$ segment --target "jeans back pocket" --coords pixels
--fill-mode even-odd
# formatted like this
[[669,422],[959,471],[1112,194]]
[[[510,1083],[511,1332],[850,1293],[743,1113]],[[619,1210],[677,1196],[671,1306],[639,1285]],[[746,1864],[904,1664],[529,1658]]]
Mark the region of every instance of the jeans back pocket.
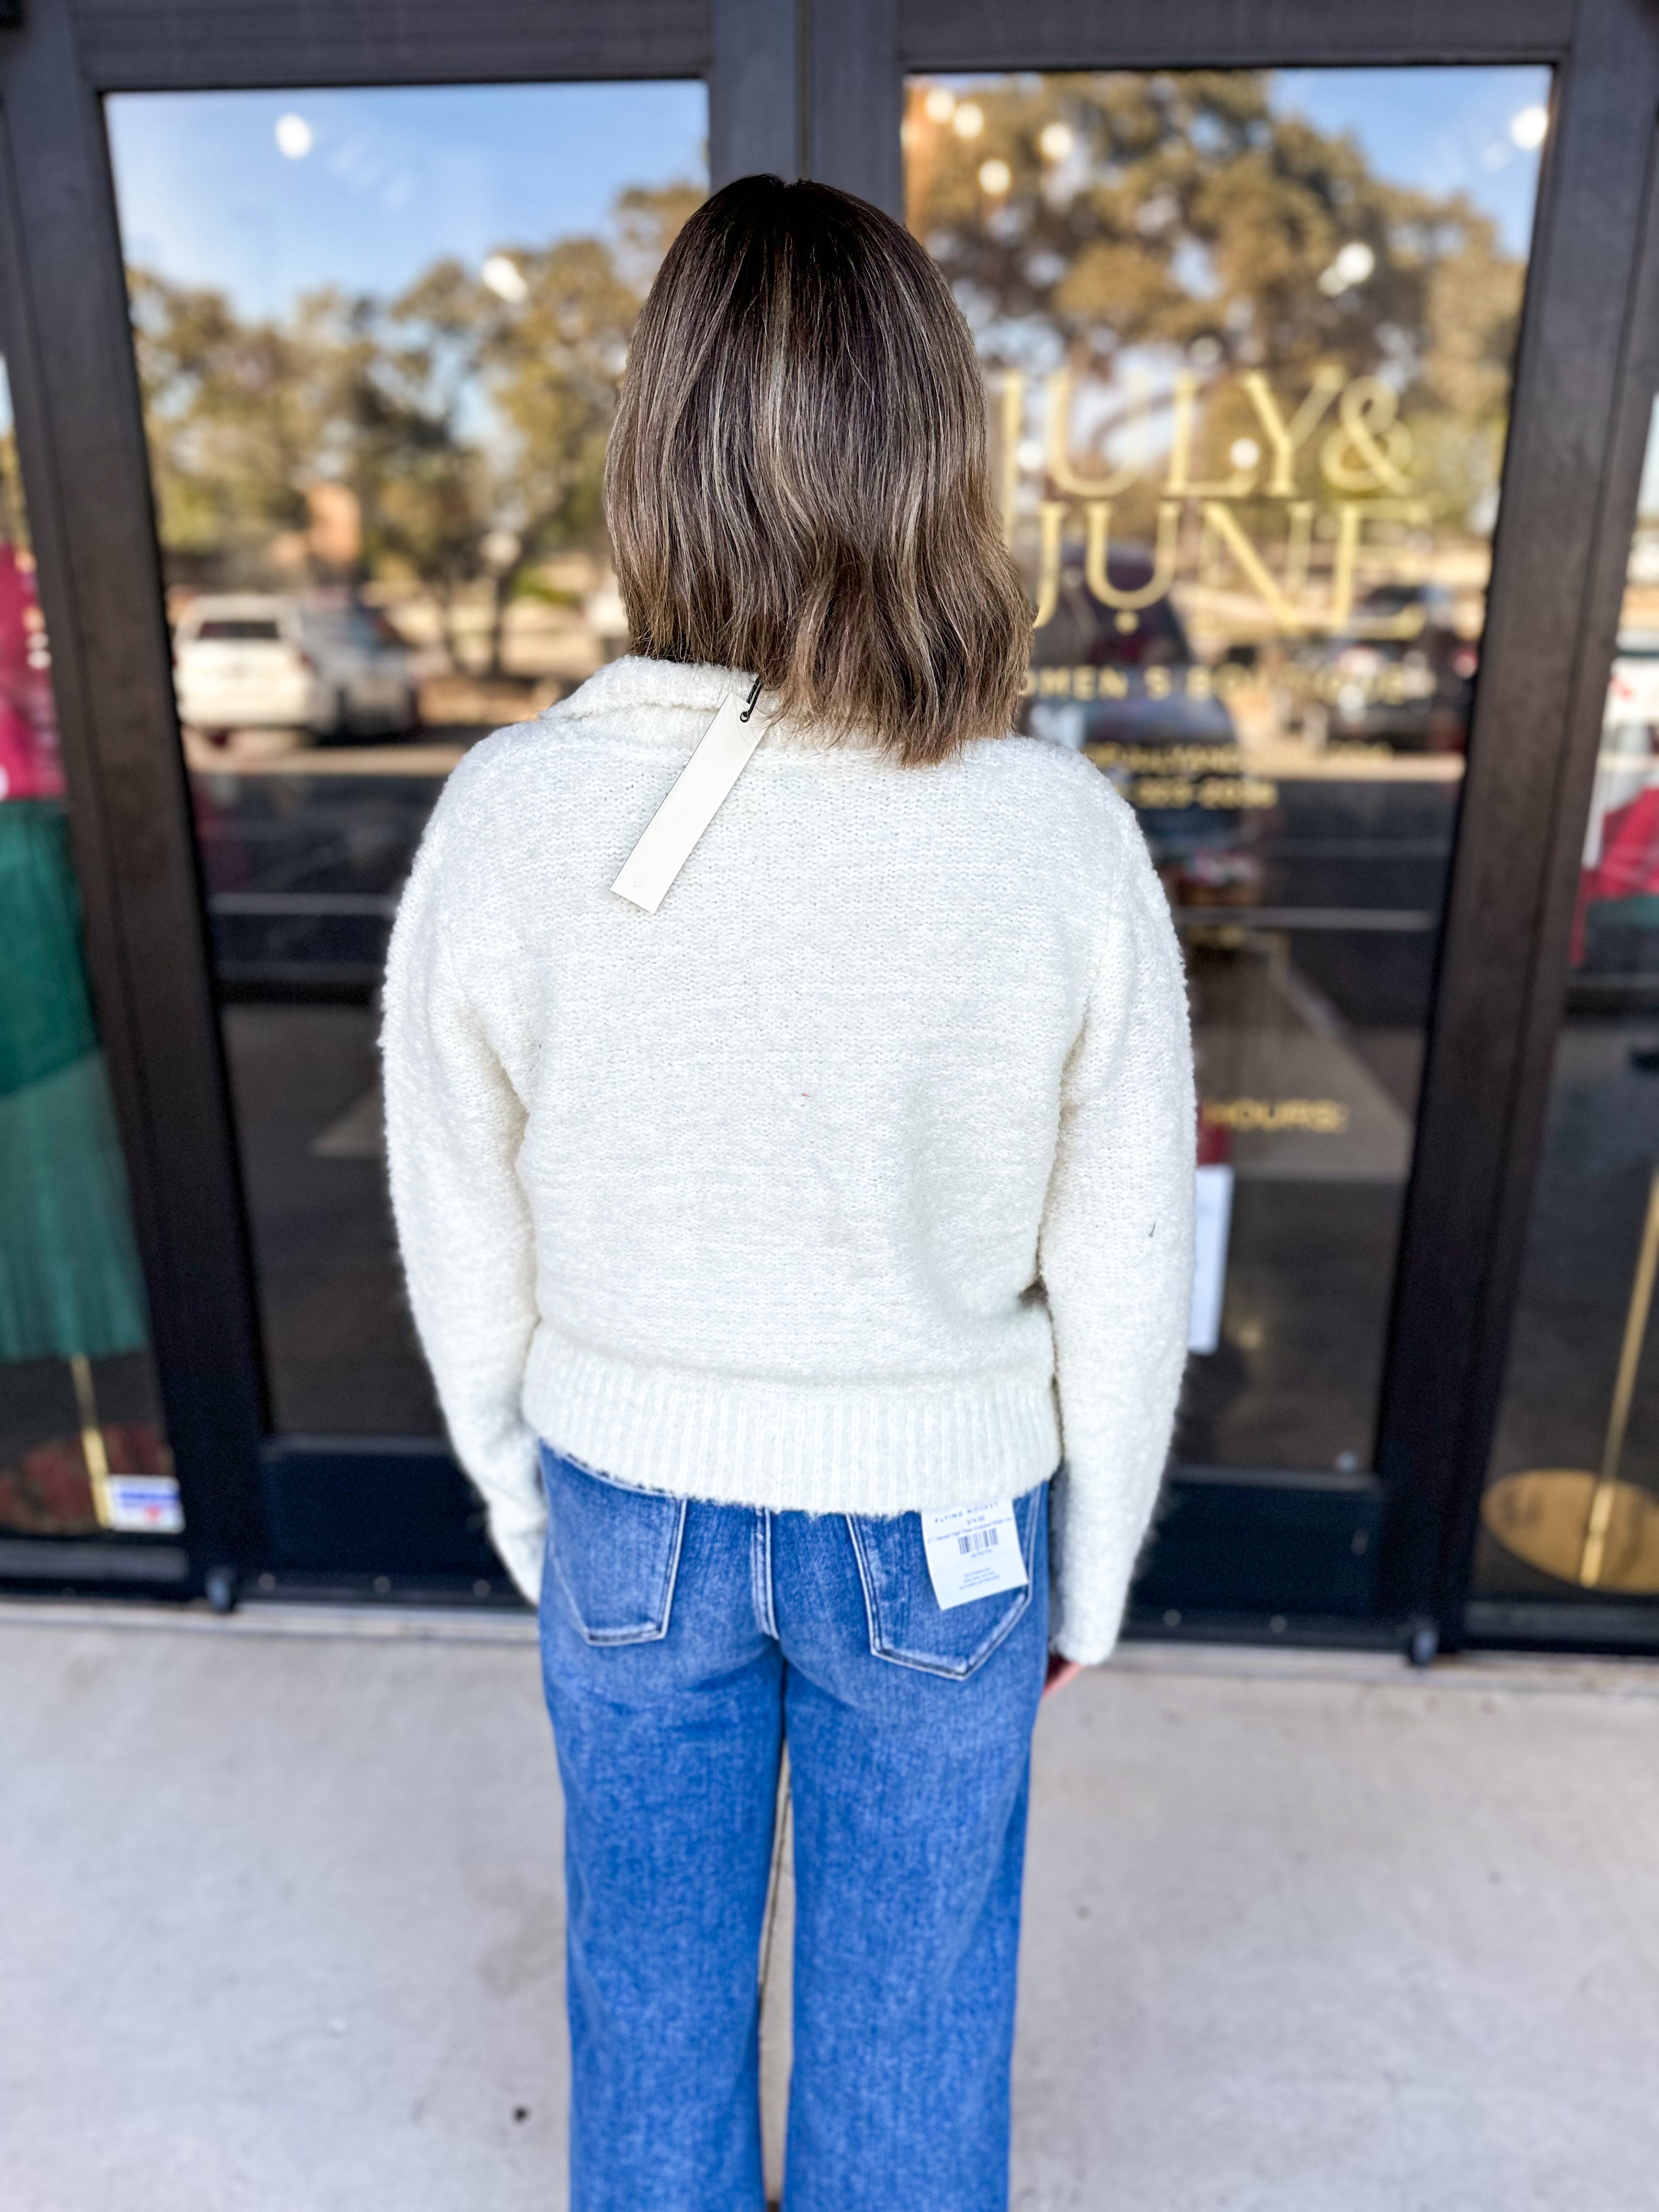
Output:
[[1040,1562],[1040,1517],[1047,1503],[1046,1482],[1013,1501],[1013,1512],[1027,1577],[1024,1586],[942,1609],[932,1587],[919,1513],[912,1511],[891,1517],[847,1516],[864,1589],[872,1653],[891,1662],[959,1680],[974,1673],[1007,1636],[1029,1607]]
[[622,1485],[558,1455],[544,1443],[540,1464],[549,1508],[547,1560],[579,1633],[592,1645],[622,1645],[660,1639],[667,1633],[685,1521],[686,1499]]

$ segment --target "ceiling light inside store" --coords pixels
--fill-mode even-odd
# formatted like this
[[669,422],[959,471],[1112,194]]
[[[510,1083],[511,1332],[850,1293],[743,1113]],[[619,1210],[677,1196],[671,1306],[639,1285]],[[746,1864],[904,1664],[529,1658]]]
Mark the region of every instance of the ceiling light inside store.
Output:
[[275,141],[279,151],[287,158],[296,161],[306,158],[314,144],[314,136],[312,127],[301,115],[290,112],[283,113],[276,121],[274,130]]
[[1054,120],[1045,125],[1038,136],[1038,148],[1045,159],[1054,162],[1062,161],[1072,153],[1075,142],[1074,134],[1070,125],[1061,120]]
[[974,139],[982,133],[985,120],[982,108],[974,101],[964,101],[956,107],[951,118],[951,126],[957,135],[965,139]]
[[1547,108],[1541,105],[1532,105],[1520,110],[1512,119],[1510,127],[1510,136],[1516,145],[1525,150],[1534,150],[1541,145],[1547,133],[1548,116]]
[[505,302],[515,305],[522,303],[527,296],[528,286],[517,264],[506,254],[495,253],[488,257],[481,265],[480,276],[484,285]]
[[944,86],[935,86],[928,90],[923,100],[923,111],[928,120],[937,125],[943,125],[951,121],[957,106],[955,94]]
[[983,161],[978,172],[978,178],[981,189],[989,195],[1000,196],[1006,193],[1012,186],[1012,173],[1008,163],[1000,158],[994,157]]

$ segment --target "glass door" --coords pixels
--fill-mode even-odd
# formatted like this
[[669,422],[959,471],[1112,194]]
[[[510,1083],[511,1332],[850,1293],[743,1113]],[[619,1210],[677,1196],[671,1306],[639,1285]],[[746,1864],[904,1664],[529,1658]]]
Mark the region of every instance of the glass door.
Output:
[[1200,1254],[1170,1511],[1137,1587],[1141,1608],[1176,1626],[1184,1609],[1363,1613],[1370,1607],[1382,1497],[1372,1462],[1402,1212],[1483,630],[1512,375],[1551,85],[1541,67],[1036,73],[912,80],[903,123],[908,221],[948,275],[979,343],[1006,534],[1028,579],[1037,627],[1023,726],[1088,757],[1136,808],[1187,951],[1199,1067]]
[[1543,1152],[1470,1593],[1485,1633],[1574,1637],[1589,1626],[1615,1643],[1659,1641],[1659,1376],[1650,1353],[1650,1323],[1659,1266],[1659,400],[1654,404],[1578,872],[1565,1010],[1555,1040]]
[[633,319],[663,251],[706,189],[707,97],[701,82],[120,94],[105,103],[148,440],[176,691],[253,1261],[272,1427],[264,1482],[276,1569],[476,1575],[482,1592],[501,1579],[452,1462],[405,1307],[388,1212],[375,1051],[378,981],[401,884],[443,778],[491,728],[538,714],[623,647],[623,618],[606,555],[599,486],[605,439]]
[[183,1515],[163,1430],[125,1174],[82,945],[79,900],[70,843],[49,645],[36,592],[34,556],[21,490],[3,361],[0,362],[0,1575],[118,1575],[109,1538],[144,1539],[129,1569],[138,1579],[181,1580]]

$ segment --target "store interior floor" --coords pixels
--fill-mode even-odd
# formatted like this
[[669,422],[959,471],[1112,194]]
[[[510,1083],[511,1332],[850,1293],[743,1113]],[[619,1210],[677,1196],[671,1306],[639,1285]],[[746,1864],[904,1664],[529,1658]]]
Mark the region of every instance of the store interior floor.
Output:
[[[1659,1668],[1533,1659],[1453,1661],[1418,1674],[1387,1657],[1136,1645],[1050,1704],[1037,1733],[1016,2092],[1016,2212],[1636,2212],[1651,2201],[1659,2136],[1651,2081],[1659,2002]],[[470,1615],[250,1609],[233,1617],[18,1602],[0,1607],[0,2201],[12,2212],[548,2212],[564,2203],[559,1802],[528,1621]],[[773,2141],[786,2066],[787,1889],[768,1986],[766,2069]]]

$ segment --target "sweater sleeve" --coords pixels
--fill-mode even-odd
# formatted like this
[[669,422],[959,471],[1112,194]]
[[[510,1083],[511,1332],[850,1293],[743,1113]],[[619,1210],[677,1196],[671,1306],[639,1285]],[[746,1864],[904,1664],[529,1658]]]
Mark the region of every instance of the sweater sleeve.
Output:
[[392,931],[385,987],[381,1052],[392,1200],[412,1313],[457,1456],[485,1499],[492,1541],[519,1588],[533,1603],[539,1592],[545,1510],[539,1478],[537,1437],[520,1411],[523,1373],[538,1316],[532,1218],[515,1168],[526,1123],[525,1109],[489,1042],[477,1009],[453,971],[443,915],[443,822],[441,804],[417,855]]
[[1115,1644],[1130,1580],[1164,1467],[1187,1350],[1193,1255],[1195,1117],[1193,1066],[1182,962],[1165,898],[1138,830],[1126,822],[1120,880],[1097,956],[1085,1021],[1065,1072],[1057,1147],[1040,1240],[1040,1264],[1053,1323],[1065,1467],[1054,1494],[1052,1644],[1064,1656],[1089,1664],[1105,1659]]

